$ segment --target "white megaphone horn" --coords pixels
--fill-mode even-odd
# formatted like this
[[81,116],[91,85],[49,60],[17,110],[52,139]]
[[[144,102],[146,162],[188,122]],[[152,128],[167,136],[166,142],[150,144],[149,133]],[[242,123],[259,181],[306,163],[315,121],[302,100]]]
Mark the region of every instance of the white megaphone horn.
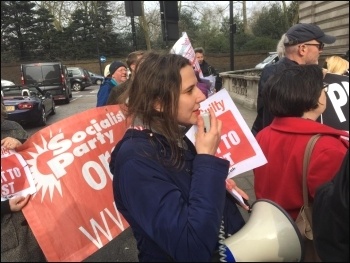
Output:
[[[221,250],[220,255],[226,258],[226,262],[299,262],[303,260],[304,254],[304,249],[301,235],[295,223],[283,208],[270,200],[260,199],[253,203],[250,217],[244,226],[236,233],[230,237],[224,240],[225,253]],[[221,256],[221,261],[224,261]]]

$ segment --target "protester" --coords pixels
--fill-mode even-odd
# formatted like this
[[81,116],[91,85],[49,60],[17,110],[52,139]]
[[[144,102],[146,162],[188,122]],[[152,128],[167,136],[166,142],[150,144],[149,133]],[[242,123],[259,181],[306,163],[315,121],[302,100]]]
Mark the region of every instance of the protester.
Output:
[[115,86],[119,85],[127,80],[127,69],[124,63],[123,63],[119,61],[115,61],[110,64],[109,69],[109,75],[105,78],[103,83],[101,85],[97,94],[97,107],[106,105],[111,89]]
[[327,107],[325,111],[317,120],[317,121],[328,125],[334,128],[349,131],[349,96],[348,92],[349,88],[349,75],[348,77],[349,62],[346,60],[338,56],[331,56],[327,57],[323,66],[325,73],[324,82],[329,83],[329,91],[327,94]]
[[[26,206],[31,196],[29,195],[25,197],[19,196],[8,199],[2,198],[1,205],[1,262],[45,262],[46,260],[44,255],[29,226],[21,210]],[[21,125],[14,121],[6,120],[7,113],[4,105],[1,102],[1,146],[11,150],[18,148],[28,137],[28,135]]]
[[320,187],[316,191],[313,206],[313,234],[315,247],[320,258],[324,262],[349,262],[349,181],[349,150],[348,150],[343,160],[341,167],[333,179]]
[[[230,194],[226,192],[225,180],[245,197],[249,197],[237,187],[231,179],[226,180],[230,162],[215,156],[221,137],[222,122],[215,117],[214,111],[210,108],[211,126],[209,132],[205,133],[203,120],[199,115],[200,103],[205,100],[205,96],[197,86],[197,78],[189,60],[180,55],[172,54],[159,54],[151,52],[142,57],[137,65],[133,80],[127,91],[129,99],[125,106],[126,116],[131,120],[131,125],[120,142],[116,146],[112,153],[110,164],[110,170],[113,175],[113,188],[116,207],[130,225],[137,242],[140,262],[158,262],[181,261],[187,262],[202,261],[210,261],[217,247],[221,222],[224,221],[225,237],[236,232],[244,225],[244,221],[235,202]],[[190,125],[198,125],[195,146],[186,138],[184,132]]]
[[318,59],[323,50],[324,43],[331,44],[335,42],[335,37],[325,34],[317,25],[301,23],[303,24],[297,24],[293,26],[286,32],[284,45],[285,47],[285,57],[281,58],[277,63],[266,66],[263,70],[258,85],[257,112],[257,116],[254,122],[251,130],[255,137],[260,130],[272,123],[273,116],[267,111],[262,96],[266,81],[272,76],[279,73],[285,69],[298,64],[318,64]]
[[204,49],[201,47],[199,47],[194,49],[196,58],[200,66],[202,73],[204,77],[208,77],[208,76],[212,75],[216,77],[215,86],[215,90],[218,91],[222,88],[222,79],[218,76],[220,75],[216,72],[215,68],[208,64],[204,59]]
[[119,104],[124,102],[118,100],[120,96],[126,89],[132,74],[134,74],[134,72],[136,65],[137,61],[143,56],[144,51],[134,51],[129,54],[126,61],[130,73],[127,80],[119,85],[112,88],[111,92],[110,93],[106,104],[108,105]]
[[[335,129],[315,121],[326,108],[326,93],[328,87],[323,85],[323,74],[321,68],[317,65],[295,65],[271,77],[265,85],[264,94],[264,100],[269,110],[275,117],[271,124],[258,133],[256,138],[268,162],[262,166],[254,169],[254,188],[257,199],[265,198],[276,202],[288,212],[291,217],[295,220],[303,203],[302,184],[303,159],[306,146],[310,138],[316,134],[321,134],[313,149],[307,175],[307,182],[310,200],[312,203],[317,187],[330,180],[339,168],[349,145],[347,132]],[[347,140],[342,139],[343,135]]]

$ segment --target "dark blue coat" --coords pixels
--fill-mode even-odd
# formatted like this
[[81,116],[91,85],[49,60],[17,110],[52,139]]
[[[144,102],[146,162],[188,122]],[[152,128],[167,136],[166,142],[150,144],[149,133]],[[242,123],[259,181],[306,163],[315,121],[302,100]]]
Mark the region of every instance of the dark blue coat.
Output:
[[97,94],[97,102],[96,107],[105,106],[109,97],[111,91],[113,87],[117,86],[119,84],[112,78],[105,78],[104,82],[101,84]]
[[116,206],[130,225],[137,242],[140,262],[171,261],[210,261],[213,253],[217,246],[220,225],[223,217],[226,233],[233,234],[244,225],[244,221],[235,203],[225,189],[225,180],[227,176],[229,165],[228,161],[211,155],[201,154],[196,154],[193,144],[187,140],[188,148],[184,153],[185,165],[181,170],[173,170],[163,164],[160,160],[161,155],[165,156],[165,160],[169,159],[169,146],[163,136],[153,133],[148,130],[141,131],[133,129],[129,129],[112,153],[110,168],[113,175],[113,189]]

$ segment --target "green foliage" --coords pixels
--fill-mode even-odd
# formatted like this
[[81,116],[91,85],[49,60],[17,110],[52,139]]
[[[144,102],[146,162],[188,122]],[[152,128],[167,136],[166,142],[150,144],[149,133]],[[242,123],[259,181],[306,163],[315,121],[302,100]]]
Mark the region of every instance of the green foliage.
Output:
[[[122,26],[119,19],[124,13],[121,9],[116,10],[116,2],[108,1],[83,1],[78,5],[72,2],[75,7],[70,15],[69,23],[61,26],[59,31],[53,26],[54,18],[45,5],[37,6],[33,1],[1,1],[1,8],[1,55],[2,61],[19,60],[25,61],[32,60],[73,60],[97,58],[101,55],[108,57],[124,57],[134,49],[133,40],[136,39],[137,49],[146,49],[145,33],[135,17],[135,36],[131,31],[131,23],[126,28]],[[298,22],[298,1],[292,1],[284,14],[280,4],[274,3],[269,8],[265,7],[253,17],[251,27],[252,34],[244,34],[242,16],[235,15],[233,19],[236,29],[234,36],[234,51],[275,50],[277,42],[285,31],[292,25]],[[179,17],[179,32],[187,32],[193,47],[201,46],[209,53],[226,53],[230,51],[230,28],[229,17],[221,17],[223,13],[214,13],[219,9],[202,9],[202,13],[195,12],[201,9],[196,6],[182,8]],[[164,42],[160,30],[160,13],[157,21],[155,14],[160,10],[152,13],[154,26],[152,34],[154,37],[150,41],[152,48],[156,50],[163,49],[170,49],[176,41]],[[118,13],[118,19],[114,18]]]
[[267,37],[255,37],[253,38],[240,47],[240,51],[262,50],[276,50],[276,45],[277,47],[278,40],[269,38]]
[[282,9],[279,3],[276,3],[271,6],[271,8],[263,7],[260,15],[252,26],[252,31],[255,36],[260,37],[264,36],[269,37],[273,39],[279,39],[286,32],[289,27],[285,22],[285,17],[282,11]]
[[288,25],[289,27],[295,24],[299,23],[299,1],[292,1],[288,7],[287,8]]

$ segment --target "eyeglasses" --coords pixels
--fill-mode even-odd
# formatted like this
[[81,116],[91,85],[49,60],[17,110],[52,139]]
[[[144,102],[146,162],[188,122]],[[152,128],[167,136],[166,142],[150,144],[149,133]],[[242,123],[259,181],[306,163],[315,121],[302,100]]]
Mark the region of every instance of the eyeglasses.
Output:
[[323,89],[327,94],[328,90],[329,84],[324,82],[323,85]]
[[324,46],[324,43],[320,43],[316,44],[317,43],[305,43],[302,45],[308,45],[317,46],[319,51],[323,50]]

